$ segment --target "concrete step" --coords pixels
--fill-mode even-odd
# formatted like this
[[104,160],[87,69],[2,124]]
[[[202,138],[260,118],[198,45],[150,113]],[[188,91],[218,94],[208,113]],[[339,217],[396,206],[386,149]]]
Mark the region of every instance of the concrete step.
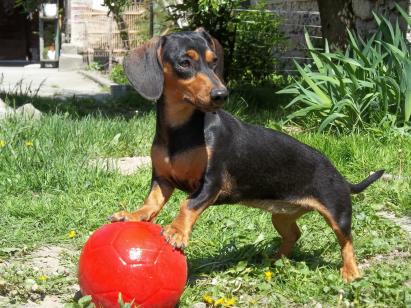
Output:
[[74,71],[82,69],[85,67],[85,63],[83,62],[83,58],[81,55],[69,54],[61,54],[59,60],[59,71]]
[[61,54],[78,54],[78,46],[73,44],[65,43],[63,43],[61,47]]

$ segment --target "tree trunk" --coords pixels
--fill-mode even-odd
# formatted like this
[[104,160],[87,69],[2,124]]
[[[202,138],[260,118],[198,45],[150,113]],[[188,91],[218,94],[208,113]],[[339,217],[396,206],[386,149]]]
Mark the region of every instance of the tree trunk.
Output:
[[346,30],[348,27],[350,30],[354,29],[354,15],[352,5],[352,0],[317,0],[320,14],[322,29],[322,33],[324,38],[328,40],[332,48],[344,48],[346,45],[348,36]]
[[122,14],[114,14],[113,12],[113,16],[115,20],[120,33],[120,37],[122,41],[124,49],[129,50],[130,48],[129,40],[129,36],[127,26],[123,17]]

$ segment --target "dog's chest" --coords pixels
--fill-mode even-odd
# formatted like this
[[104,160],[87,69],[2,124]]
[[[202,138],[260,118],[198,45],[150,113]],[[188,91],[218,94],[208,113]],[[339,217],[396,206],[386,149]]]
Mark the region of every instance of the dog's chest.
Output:
[[152,147],[151,157],[156,176],[166,178],[178,188],[190,192],[196,190],[201,183],[207,163],[207,157],[208,159],[207,151],[205,146],[201,146],[190,149],[180,153],[174,154],[173,156],[169,155],[169,151],[164,147],[156,145]]

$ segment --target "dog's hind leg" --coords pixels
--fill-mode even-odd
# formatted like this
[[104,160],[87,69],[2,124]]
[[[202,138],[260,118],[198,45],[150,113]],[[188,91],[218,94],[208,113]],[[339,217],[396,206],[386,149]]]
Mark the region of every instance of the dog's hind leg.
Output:
[[353,249],[351,230],[351,220],[352,216],[351,205],[351,201],[348,197],[345,203],[345,206],[337,210],[332,211],[335,208],[325,209],[320,212],[325,219],[336,235],[340,245],[341,249],[341,254],[343,262],[341,269],[341,276],[345,282],[349,282],[353,280],[362,277],[358,269],[355,257],[354,248]]
[[326,205],[313,198],[308,198],[296,201],[296,203],[309,207],[318,211],[325,219],[327,223],[333,230],[339,242],[341,249],[341,255],[343,260],[343,264],[341,270],[341,274],[344,281],[349,282],[361,276],[356,263],[354,249],[353,250],[351,231],[351,218],[352,214],[350,198],[348,194],[346,198],[340,196],[337,202],[328,202],[331,203]]
[[279,258],[282,256],[289,256],[296,242],[300,237],[301,233],[297,225],[296,220],[307,211],[302,210],[296,213],[288,214],[276,213],[272,214],[272,222],[274,227],[280,235],[282,237],[282,241],[277,253],[276,254],[275,258]]

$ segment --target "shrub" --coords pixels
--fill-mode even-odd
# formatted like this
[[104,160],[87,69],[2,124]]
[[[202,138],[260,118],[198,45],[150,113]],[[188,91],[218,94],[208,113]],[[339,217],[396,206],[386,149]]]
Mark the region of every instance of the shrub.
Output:
[[224,49],[225,77],[231,81],[244,81],[255,84],[266,81],[270,75],[274,73],[275,59],[273,53],[273,47],[281,41],[282,37],[279,30],[279,18],[274,14],[263,9],[266,3],[262,2],[248,10],[242,8],[243,0],[208,0],[196,1],[188,0],[176,5],[170,6],[172,10],[171,19],[178,23],[183,19],[187,20],[187,26],[183,27],[183,30],[193,30],[199,27],[203,27],[222,44]]
[[123,65],[118,64],[114,66],[113,65],[112,70],[110,75],[110,79],[119,84],[129,84],[129,83],[124,71]]
[[[326,41],[324,51],[320,52],[314,49],[306,32],[306,41],[314,63],[302,67],[295,63],[300,76],[294,79],[294,83],[278,93],[290,93],[298,95],[286,106],[299,108],[287,117],[287,121],[304,118],[308,115],[312,115],[319,124],[318,130],[357,131],[364,128],[376,127],[380,129],[389,126],[399,127],[409,124],[411,109],[411,74],[410,45],[399,27],[398,20],[394,27],[385,17],[374,15],[378,26],[377,31],[366,41],[347,30],[349,37],[349,46],[345,52],[339,51],[331,53]],[[410,18],[397,6],[410,26]]]
[[230,77],[237,81],[255,84],[261,84],[269,80],[275,74],[276,57],[274,57],[274,50],[279,51],[283,46],[283,36],[279,29],[280,21],[278,15],[264,9],[266,4],[263,2],[249,10],[242,10],[238,12],[238,17],[240,21],[237,25],[235,42],[233,56],[233,62]]

